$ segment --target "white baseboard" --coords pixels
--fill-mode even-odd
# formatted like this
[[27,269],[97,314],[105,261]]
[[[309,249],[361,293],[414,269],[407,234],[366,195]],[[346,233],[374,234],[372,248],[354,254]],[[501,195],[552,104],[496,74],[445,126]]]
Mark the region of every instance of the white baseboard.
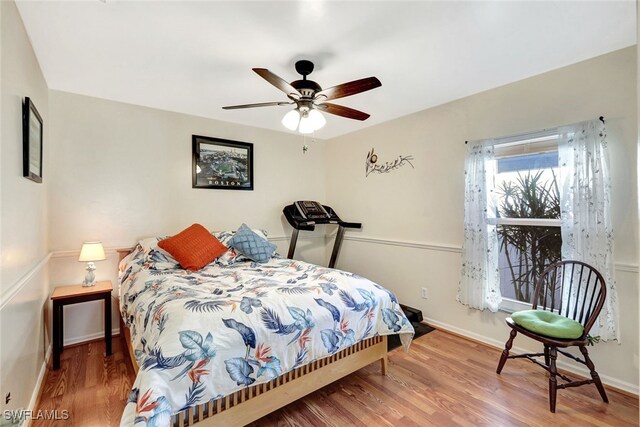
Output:
[[[44,360],[42,365],[28,406],[26,409],[29,411],[33,411],[36,409],[35,407],[38,402],[38,400],[45,376],[47,371],[48,363],[52,354],[52,347],[51,343],[48,347],[44,357]],[[30,417],[25,425],[30,426],[32,419]]]
[[[504,345],[508,337],[505,335],[505,341],[500,341],[451,325],[429,318],[424,318],[424,322],[435,327],[458,334],[483,343],[500,350],[504,349]],[[599,374],[603,383],[610,386],[638,396],[640,389],[638,385],[605,375]],[[557,365],[559,368],[577,375],[588,378],[590,377],[590,373],[587,368],[575,363],[569,363],[563,359],[558,359]],[[531,351],[515,346],[511,349],[516,353],[526,353]]]
[[[31,411],[35,411],[35,407],[38,402],[38,400],[43,383],[52,354],[52,345],[50,344],[47,349],[42,366],[41,367],[29,404],[26,410]],[[73,337],[63,342],[65,346],[93,340],[104,337],[104,331],[101,332],[78,337]],[[119,329],[112,329],[112,335],[119,335]],[[27,422],[26,426],[31,425],[31,418]]]
[[[77,344],[98,339],[100,338],[104,338],[104,331],[98,332],[81,336],[66,338],[64,341],[63,345],[66,346]],[[112,329],[112,336],[117,335],[120,333],[119,327],[115,329]]]

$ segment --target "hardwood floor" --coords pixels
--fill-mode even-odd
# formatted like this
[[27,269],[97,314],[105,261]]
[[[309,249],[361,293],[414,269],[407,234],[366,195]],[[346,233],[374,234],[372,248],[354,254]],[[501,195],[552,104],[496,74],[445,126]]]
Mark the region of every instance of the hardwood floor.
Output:
[[[253,426],[453,426],[457,425],[526,426],[572,425],[589,426],[638,426],[638,399],[607,389],[610,404],[601,401],[594,385],[559,391],[557,414],[548,412],[547,387],[548,381],[544,371],[525,360],[509,360],[500,376],[495,374],[500,351],[441,331],[435,331],[413,341],[409,355],[397,348],[389,354],[389,376],[380,375],[380,365],[376,363],[330,385],[255,422]],[[62,357],[60,370],[47,372],[38,409],[69,409],[70,420],[58,422],[78,426],[100,426],[117,425],[134,378],[133,371],[124,358],[118,339],[114,339],[114,355],[108,359],[103,359],[104,343],[99,341],[65,349]],[[35,426],[51,425],[51,422],[35,422]]]
[[119,337],[112,339],[113,355],[108,358],[104,358],[105,348],[104,339],[67,348],[62,352],[60,370],[52,371],[50,362],[43,384],[38,410],[69,410],[69,420],[52,421],[36,420],[30,425],[35,426],[63,425],[68,426],[117,426],[135,378],[134,373],[129,361],[122,352]]

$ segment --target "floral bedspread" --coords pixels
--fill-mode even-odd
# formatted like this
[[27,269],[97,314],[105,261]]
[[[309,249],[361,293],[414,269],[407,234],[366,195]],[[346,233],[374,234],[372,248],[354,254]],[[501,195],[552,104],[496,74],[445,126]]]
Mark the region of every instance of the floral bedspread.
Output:
[[223,266],[213,263],[198,272],[191,272],[174,267],[159,250],[147,250],[140,245],[121,264],[120,311],[130,329],[136,358],[140,368],[121,420],[121,425],[167,426],[172,415],[185,409],[234,392],[251,385],[266,382],[296,367],[327,356],[367,338],[378,335],[399,334],[406,351],[415,331],[402,312],[395,296],[388,290],[366,279],[351,273],[278,257],[262,264],[246,261]]

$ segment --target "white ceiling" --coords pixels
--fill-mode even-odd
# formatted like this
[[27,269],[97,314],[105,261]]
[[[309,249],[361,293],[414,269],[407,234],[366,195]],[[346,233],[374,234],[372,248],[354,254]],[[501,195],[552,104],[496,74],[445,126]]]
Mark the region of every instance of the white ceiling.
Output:
[[370,113],[372,117],[363,123],[326,114],[329,123],[315,135],[320,138],[333,137],[612,51],[635,43],[635,1],[472,2],[432,1],[398,2],[332,1],[134,2],[93,0],[84,2],[22,1],[17,3],[49,88],[283,131],[280,119],[290,107],[273,107],[223,112],[224,105],[287,100],[283,94],[251,71],[252,67],[267,68],[288,81],[298,79],[292,64],[303,57],[317,63],[311,78],[326,88],[343,82],[374,75],[380,79],[383,87],[334,102]]

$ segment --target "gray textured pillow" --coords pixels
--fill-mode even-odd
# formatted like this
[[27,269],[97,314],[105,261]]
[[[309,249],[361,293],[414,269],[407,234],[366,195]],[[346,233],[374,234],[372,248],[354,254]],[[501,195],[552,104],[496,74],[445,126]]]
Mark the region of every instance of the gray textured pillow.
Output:
[[247,257],[254,261],[261,263],[267,262],[273,255],[276,249],[276,245],[263,238],[251,230],[246,224],[242,224],[228,243],[228,245]]

